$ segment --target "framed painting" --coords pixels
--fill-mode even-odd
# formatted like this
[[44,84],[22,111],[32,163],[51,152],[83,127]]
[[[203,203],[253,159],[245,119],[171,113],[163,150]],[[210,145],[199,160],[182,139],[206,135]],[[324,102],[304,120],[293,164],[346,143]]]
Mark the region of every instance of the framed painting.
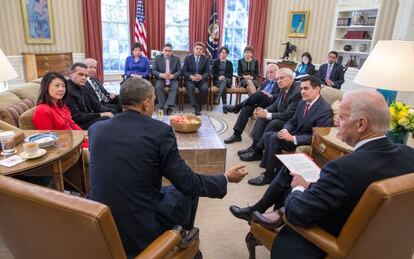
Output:
[[53,22],[51,0],[20,0],[22,12],[25,40],[27,44],[53,44],[54,42]]
[[289,14],[288,35],[288,37],[300,37],[305,38],[307,35],[309,21],[310,11],[308,10],[306,11],[290,11]]

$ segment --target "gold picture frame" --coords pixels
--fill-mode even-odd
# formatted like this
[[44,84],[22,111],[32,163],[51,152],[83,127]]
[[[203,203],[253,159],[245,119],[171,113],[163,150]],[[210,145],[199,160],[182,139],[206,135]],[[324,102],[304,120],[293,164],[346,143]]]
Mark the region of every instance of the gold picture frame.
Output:
[[25,40],[26,44],[54,44],[54,39],[53,20],[51,0],[20,0],[22,13],[24,30]]
[[306,38],[307,36],[309,22],[310,14],[310,10],[305,10],[307,11],[290,11],[289,14],[288,35],[288,37],[293,37]]

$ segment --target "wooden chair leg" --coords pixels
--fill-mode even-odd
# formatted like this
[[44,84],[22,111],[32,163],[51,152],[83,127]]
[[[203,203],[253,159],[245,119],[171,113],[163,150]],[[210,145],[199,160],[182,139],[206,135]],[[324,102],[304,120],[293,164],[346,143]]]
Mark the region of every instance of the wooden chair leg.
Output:
[[246,236],[245,239],[246,244],[249,254],[249,259],[256,259],[255,253],[257,251],[255,250],[256,246],[262,245],[254,236],[250,231]]
[[230,93],[230,100],[229,104],[232,105],[232,99],[233,93]]

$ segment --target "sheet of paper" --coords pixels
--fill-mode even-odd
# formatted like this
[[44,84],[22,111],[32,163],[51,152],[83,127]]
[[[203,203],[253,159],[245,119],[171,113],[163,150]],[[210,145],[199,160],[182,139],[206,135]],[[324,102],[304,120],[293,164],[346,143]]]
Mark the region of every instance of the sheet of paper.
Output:
[[316,182],[319,178],[320,169],[309,156],[303,153],[296,153],[292,154],[279,154],[275,156],[291,171],[298,174],[302,176],[306,181],[311,182]]
[[16,165],[24,161],[21,157],[17,155],[14,155],[0,161],[0,165],[6,166],[7,167],[11,167]]

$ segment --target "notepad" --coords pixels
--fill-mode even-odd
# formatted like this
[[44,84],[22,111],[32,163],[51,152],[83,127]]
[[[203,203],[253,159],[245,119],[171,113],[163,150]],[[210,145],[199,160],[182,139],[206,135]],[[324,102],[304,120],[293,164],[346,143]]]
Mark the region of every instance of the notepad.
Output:
[[14,155],[2,160],[0,160],[0,165],[2,165],[6,167],[11,167],[16,165],[24,161],[21,157],[17,155]]

